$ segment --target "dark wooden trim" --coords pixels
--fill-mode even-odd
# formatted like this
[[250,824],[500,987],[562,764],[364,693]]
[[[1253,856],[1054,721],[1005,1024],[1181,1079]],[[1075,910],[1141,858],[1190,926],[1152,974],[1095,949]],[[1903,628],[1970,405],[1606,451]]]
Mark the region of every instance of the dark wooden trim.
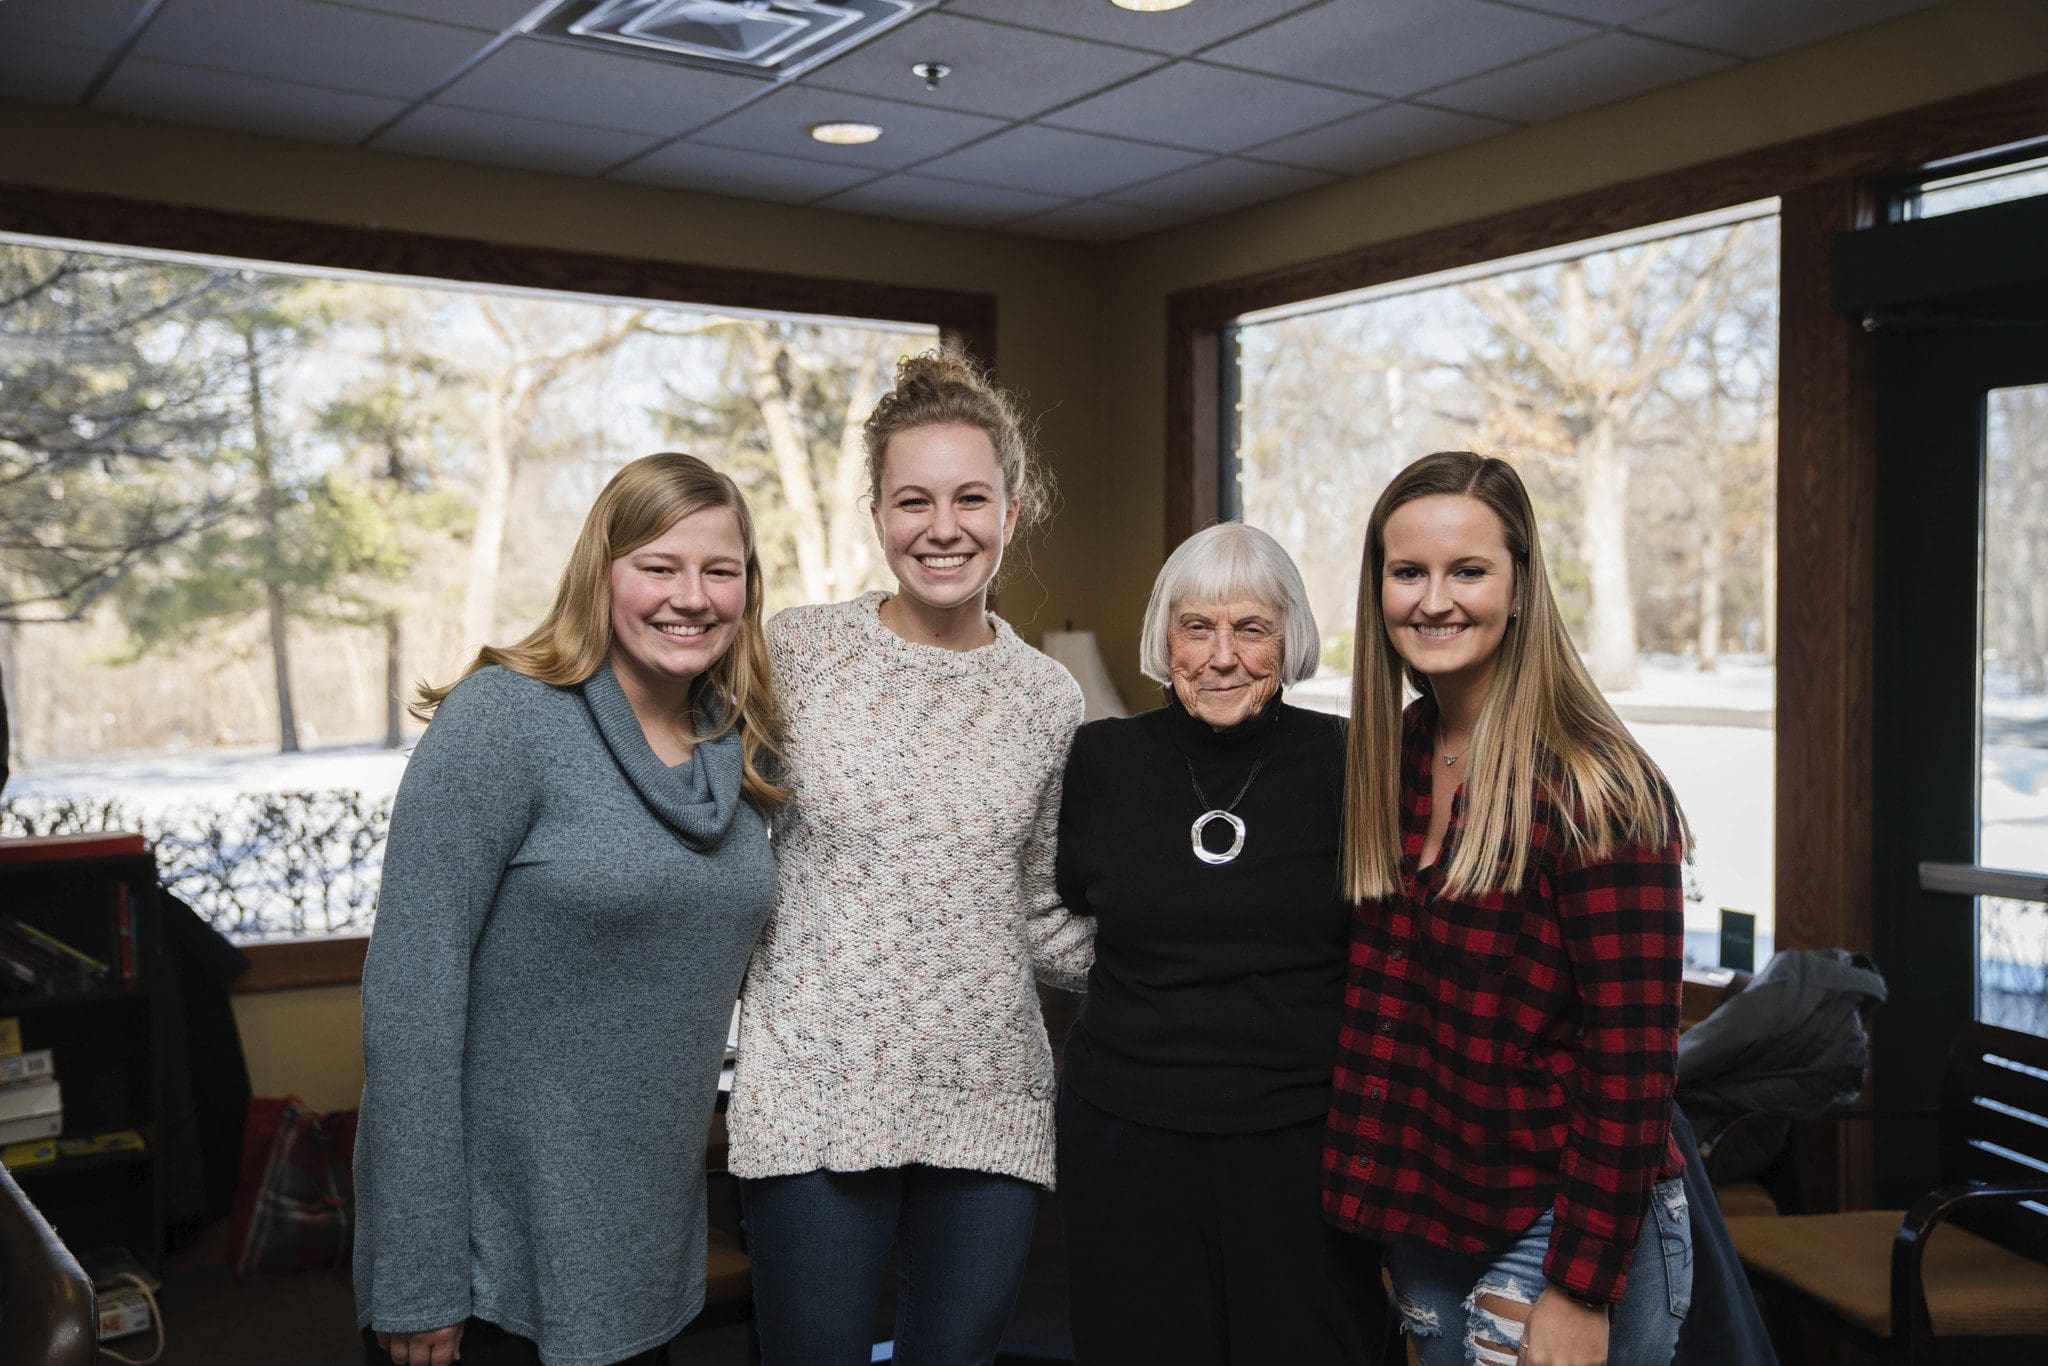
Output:
[[1166,449],[1165,550],[1169,552],[1189,535],[1217,520],[1221,463],[1219,416],[1223,330],[1216,326],[1173,327],[1169,336],[1166,378]]
[[1644,178],[1247,276],[1178,292],[1168,298],[1169,328],[1227,323],[1245,312],[1290,304],[1505,257],[1832,183],[1906,174],[1918,166],[1989,147],[2048,136],[2048,76],[2038,76],[1938,103]]
[[1880,206],[1869,186],[1852,182],[1797,189],[1781,201],[1780,422],[1778,473],[1778,625],[1775,843],[1775,941],[1780,948],[1846,947],[1866,952],[1872,944],[1873,795],[1873,714],[1878,466],[1876,344],[1855,321],[1832,308],[1831,270],[1835,236],[1876,222]]
[[995,363],[996,302],[989,294],[775,273],[312,222],[0,184],[0,230],[111,246],[166,250],[323,268],[735,309],[775,311],[932,324],[988,364]]
[[235,995],[332,986],[359,986],[369,939],[365,936],[333,936],[295,939],[244,945],[243,949],[249,960],[249,967],[230,989]]

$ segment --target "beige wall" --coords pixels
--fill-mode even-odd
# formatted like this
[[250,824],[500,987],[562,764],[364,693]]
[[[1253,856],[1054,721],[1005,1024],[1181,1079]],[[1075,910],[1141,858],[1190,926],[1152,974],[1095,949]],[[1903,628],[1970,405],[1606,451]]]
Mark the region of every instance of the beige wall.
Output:
[[[288,143],[29,105],[0,103],[0,181],[299,218],[690,262],[995,292],[1003,376],[1045,414],[1041,433],[1061,483],[1065,506],[1055,528],[1002,604],[1029,636],[1067,619],[1098,630],[1129,700],[1143,704],[1150,692],[1135,673],[1136,623],[1163,551],[1164,299],[1173,292],[1735,153],[2048,70],[2048,5],[2036,0],[1953,0],[1937,9],[1652,95],[1113,248],[1102,249],[567,178]],[[351,1104],[362,1074],[355,993],[339,988],[242,997],[236,1004],[259,1093],[297,1092],[319,1106]]]

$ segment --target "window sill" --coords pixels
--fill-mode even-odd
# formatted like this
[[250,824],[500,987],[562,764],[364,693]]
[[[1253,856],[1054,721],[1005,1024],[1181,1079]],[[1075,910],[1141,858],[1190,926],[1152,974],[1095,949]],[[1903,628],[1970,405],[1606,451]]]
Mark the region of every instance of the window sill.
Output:
[[250,967],[230,988],[234,995],[334,986],[359,986],[369,938],[363,935],[336,935],[241,945]]

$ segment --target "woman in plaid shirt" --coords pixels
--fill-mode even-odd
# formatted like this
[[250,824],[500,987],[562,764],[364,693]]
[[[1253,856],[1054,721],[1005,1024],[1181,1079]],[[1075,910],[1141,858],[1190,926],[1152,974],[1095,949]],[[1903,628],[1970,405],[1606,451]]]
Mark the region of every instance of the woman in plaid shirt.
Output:
[[[1502,460],[1447,451],[1419,459],[1390,483],[1371,515],[1363,561],[1345,801],[1347,889],[1357,903],[1324,1166],[1324,1211],[1336,1224],[1385,1243],[1404,1323],[1426,1363],[1668,1363],[1691,1295],[1691,1250],[1679,1156],[1669,1133],[1679,1016],[1686,825],[1663,778],[1596,690],[1567,635],[1546,576],[1535,517],[1521,480]],[[1403,711],[1403,679],[1421,696]]]

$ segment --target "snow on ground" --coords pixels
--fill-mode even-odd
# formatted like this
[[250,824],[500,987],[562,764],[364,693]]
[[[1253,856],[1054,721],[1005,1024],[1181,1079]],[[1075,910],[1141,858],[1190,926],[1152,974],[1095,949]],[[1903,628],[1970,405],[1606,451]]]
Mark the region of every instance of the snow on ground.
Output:
[[222,750],[38,764],[16,772],[7,785],[7,798],[114,798],[152,819],[182,806],[227,802],[240,793],[354,789],[369,797],[386,797],[395,792],[408,753],[365,745],[310,750],[286,755],[257,750]]

